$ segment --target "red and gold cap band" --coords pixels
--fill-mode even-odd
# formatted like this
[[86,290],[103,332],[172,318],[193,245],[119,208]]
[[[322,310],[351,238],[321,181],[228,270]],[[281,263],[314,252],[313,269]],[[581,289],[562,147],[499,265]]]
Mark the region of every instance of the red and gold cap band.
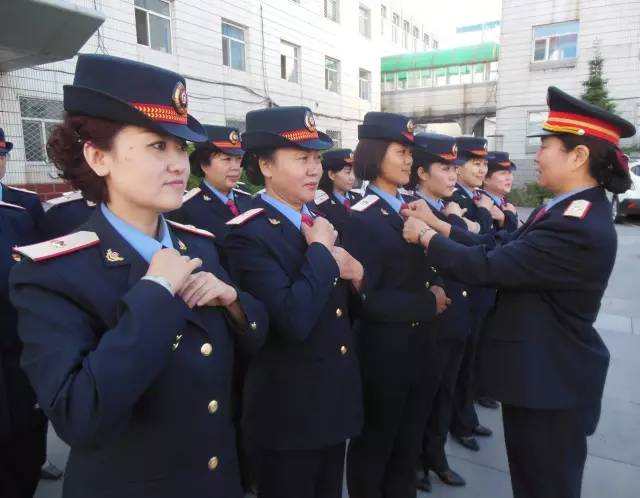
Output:
[[233,143],[229,141],[212,141],[211,144],[220,149],[241,149],[241,147],[239,143]]
[[183,125],[187,125],[188,121],[188,114],[179,114],[173,106],[168,106],[156,104],[132,103],[131,105],[138,110],[154,121],[160,122],[180,124]]
[[6,146],[6,142],[4,141],[0,141],[0,148],[5,148]]
[[606,122],[593,118],[577,114],[555,111],[551,111],[543,126],[543,129],[550,132],[592,136],[606,140],[617,146],[620,141],[620,133],[617,128]]
[[299,130],[286,131],[279,134],[286,139],[293,142],[300,142],[312,140],[320,138],[316,130],[312,131],[307,129],[301,129]]
[[488,151],[485,149],[476,149],[474,150],[470,150],[469,152],[477,156],[481,156],[483,157],[488,155]]

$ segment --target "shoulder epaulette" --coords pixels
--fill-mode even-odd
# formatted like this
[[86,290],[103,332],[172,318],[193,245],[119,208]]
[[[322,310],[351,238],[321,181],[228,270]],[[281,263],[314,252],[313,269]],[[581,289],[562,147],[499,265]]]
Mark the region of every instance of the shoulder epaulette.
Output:
[[80,231],[68,235],[31,245],[14,248],[14,252],[20,255],[25,256],[35,262],[47,260],[77,252],[84,249],[97,245],[99,243],[99,239],[96,233],[87,231]]
[[353,211],[362,212],[366,210],[370,207],[377,203],[381,199],[377,195],[369,194],[350,208]]
[[319,205],[329,200],[330,198],[328,194],[322,190],[318,189],[315,194],[314,201],[316,205]]
[[21,188],[13,186],[7,185],[6,186],[7,188],[12,190],[30,194],[37,195],[37,192],[26,189]]
[[572,201],[563,214],[564,216],[573,217],[581,219],[584,219],[588,213],[592,205],[592,202],[582,199]]
[[254,218],[265,211],[264,208],[253,208],[226,222],[226,225],[231,226],[236,226],[241,225]]
[[183,203],[185,203],[189,201],[199,194],[201,192],[201,188],[199,187],[195,187],[190,190],[183,195],[183,200],[182,198]]
[[85,199],[80,191],[71,191],[63,193],[61,196],[48,200],[44,203],[52,207],[70,202]]
[[237,193],[245,195],[251,197],[252,195],[251,193],[241,189],[237,188],[233,188],[232,190]]
[[364,196],[364,191],[362,189],[356,188],[354,188],[350,190],[350,192]]
[[183,224],[167,219],[166,222],[171,226],[179,230],[198,235],[211,239],[215,238],[214,234],[206,230],[198,228],[192,225]]
[[403,188],[398,188],[398,191],[401,195],[414,196],[414,191],[405,189]]
[[0,207],[4,207],[21,210],[27,210],[22,206],[10,203],[4,202],[5,201],[0,201]]

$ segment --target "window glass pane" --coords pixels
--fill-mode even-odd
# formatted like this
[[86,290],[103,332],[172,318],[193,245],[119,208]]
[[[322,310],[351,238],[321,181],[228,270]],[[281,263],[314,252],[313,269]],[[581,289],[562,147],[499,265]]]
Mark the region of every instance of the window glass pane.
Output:
[[471,65],[465,65],[460,67],[461,83],[464,84],[468,84],[473,82],[472,67]]
[[[533,134],[541,130],[543,124],[547,117],[548,113],[543,111],[544,112],[534,112],[528,112],[527,135]],[[527,137],[527,148],[532,149],[536,148],[540,143],[540,137]]]
[[535,40],[534,51],[534,61],[540,61],[545,60],[546,54],[547,39]]
[[223,35],[225,35],[238,40],[244,41],[244,30],[241,28],[225,23],[222,24],[223,31]]
[[229,46],[230,40],[223,37],[222,45],[223,53],[223,65],[228,66],[230,66],[230,53]]
[[560,35],[571,33],[577,33],[578,31],[579,25],[578,21],[568,21],[570,22],[557,23],[534,27],[534,39],[535,39]]
[[151,41],[150,46],[154,49],[166,52],[171,52],[171,38],[170,21],[162,17],[153,14],[149,14],[150,34]]
[[144,45],[149,45],[148,37],[147,16],[146,12],[135,8],[135,17],[136,27],[137,43]]
[[57,120],[61,120],[63,116],[64,111],[62,102],[53,100],[49,100],[29,97],[20,97],[19,99],[21,116],[24,117]]
[[234,41],[231,41],[230,44],[231,68],[243,70],[245,69],[245,56],[244,49],[245,45],[242,43]]
[[26,161],[33,162],[45,162],[43,137],[42,134],[42,126],[40,121],[34,121],[22,120],[23,137],[25,150]]
[[408,74],[408,88],[416,88],[420,86],[420,71],[409,71]]
[[326,130],[326,134],[334,141],[333,147],[331,148],[341,148],[342,146],[342,136],[341,131],[331,130]]

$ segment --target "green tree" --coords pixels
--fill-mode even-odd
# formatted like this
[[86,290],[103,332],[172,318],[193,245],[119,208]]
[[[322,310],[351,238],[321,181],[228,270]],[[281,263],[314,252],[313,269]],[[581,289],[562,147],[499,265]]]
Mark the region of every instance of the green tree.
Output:
[[615,112],[616,106],[615,102],[610,98],[607,86],[608,80],[603,78],[604,60],[597,45],[596,44],[594,57],[589,63],[589,76],[587,80],[582,83],[585,91],[580,98],[585,101],[600,107],[611,112]]

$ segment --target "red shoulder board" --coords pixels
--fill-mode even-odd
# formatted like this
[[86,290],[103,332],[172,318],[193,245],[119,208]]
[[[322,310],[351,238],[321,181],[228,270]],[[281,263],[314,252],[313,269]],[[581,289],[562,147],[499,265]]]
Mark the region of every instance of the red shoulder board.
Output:
[[350,208],[354,211],[362,212],[366,210],[370,207],[377,203],[380,199],[379,197],[373,194],[369,194]]
[[592,205],[592,202],[582,199],[578,200],[574,200],[566,209],[563,214],[564,216],[573,217],[581,219],[584,219],[588,213]]
[[192,199],[202,191],[199,187],[195,187],[190,190],[183,195],[183,200],[182,198],[183,203],[185,203]]
[[87,231],[80,231],[68,235],[36,244],[14,248],[14,252],[20,255],[25,256],[35,262],[51,259],[76,252],[96,245],[100,242],[96,233]]
[[169,225],[179,230],[187,232],[205,237],[211,239],[215,238],[214,234],[206,230],[198,228],[192,225],[187,225],[183,224],[170,220],[165,220]]
[[226,222],[226,225],[231,226],[235,226],[242,225],[248,221],[254,218],[260,214],[264,212],[264,208],[255,208],[249,210],[230,220]]
[[1,201],[0,202],[0,206],[2,207],[6,207],[14,209],[22,210],[26,210],[24,207],[14,204]]

